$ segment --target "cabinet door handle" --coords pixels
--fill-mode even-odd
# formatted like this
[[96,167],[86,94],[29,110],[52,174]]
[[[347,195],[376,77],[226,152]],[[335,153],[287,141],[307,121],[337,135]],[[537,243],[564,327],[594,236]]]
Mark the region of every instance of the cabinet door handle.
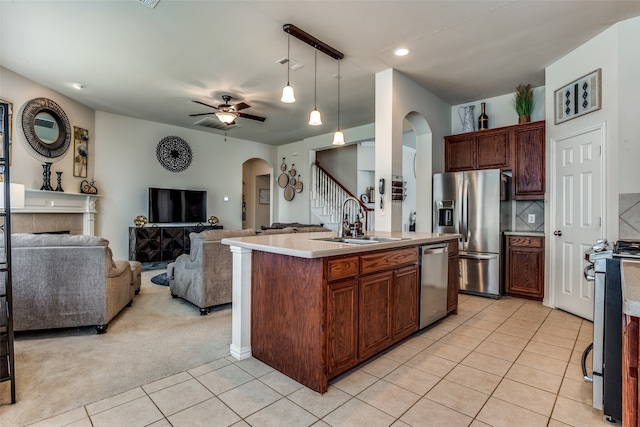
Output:
[[560,230],[556,230],[558,231],[554,231],[553,234],[557,236],[562,236],[562,231]]

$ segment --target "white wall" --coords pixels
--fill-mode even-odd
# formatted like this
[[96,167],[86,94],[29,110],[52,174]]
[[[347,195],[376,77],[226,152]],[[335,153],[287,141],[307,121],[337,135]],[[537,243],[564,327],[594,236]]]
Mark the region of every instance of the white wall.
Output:
[[[243,163],[250,158],[261,158],[273,165],[275,161],[275,147],[259,143],[235,139],[228,136],[225,143],[224,136],[96,111],[96,176],[101,178],[96,182],[101,195],[96,233],[109,239],[115,258],[128,259],[128,227],[133,226],[133,219],[136,215],[148,213],[148,186],[159,187],[207,190],[207,216],[215,215],[226,229],[240,229],[242,225],[241,216]],[[156,159],[155,149],[160,139],[171,135],[181,137],[189,143],[193,153],[193,160],[188,169],[179,173],[173,173],[163,168]],[[222,201],[224,196],[229,196],[229,202]]]
[[356,144],[350,144],[343,147],[334,147],[330,149],[322,150],[316,152],[316,159],[322,167],[328,171],[331,175],[348,189],[352,193],[358,197],[358,152],[359,146]]
[[[451,106],[396,70],[390,69],[376,74],[376,126],[375,130],[376,150],[376,183],[381,177],[390,182],[392,175],[402,175],[402,153],[403,121],[406,117],[416,132],[417,141],[417,165],[416,190],[418,195],[416,202],[416,231],[431,231],[431,215],[432,173],[442,171],[444,163],[444,136],[451,133]],[[402,227],[402,204],[391,204],[390,192],[386,191],[384,198],[385,209],[381,210],[376,205],[376,229],[388,231],[400,231]],[[376,203],[379,204],[379,195],[376,191]]]
[[637,116],[639,112],[638,103],[640,99],[640,85],[637,80],[640,75],[640,56],[638,52],[637,42],[640,38],[640,17],[621,22],[617,26],[619,31],[618,40],[619,45],[618,68],[620,86],[619,90],[618,105],[619,129],[618,135],[619,147],[618,151],[619,157],[618,181],[620,194],[629,193],[640,193],[640,168],[637,164],[640,160],[640,121]]
[[[546,98],[547,180],[547,195],[552,193],[551,181],[554,147],[553,141],[591,126],[602,123],[606,123],[606,132],[603,150],[605,165],[603,172],[606,179],[603,204],[605,212],[603,236],[613,241],[617,240],[618,204],[618,195],[619,191],[617,170],[619,166],[618,158],[619,100],[627,86],[638,85],[635,79],[625,83],[620,81],[618,44],[619,40],[617,26],[613,26],[546,68]],[[576,79],[598,69],[602,68],[602,108],[598,110],[556,125],[554,123],[554,91]],[[552,218],[556,209],[553,205],[553,200],[549,199],[551,209],[546,209],[545,222],[548,234],[553,223]]]
[[[301,175],[301,180],[304,186],[302,193],[296,193],[294,199],[288,203],[283,197],[284,190],[275,183],[272,203],[274,211],[274,217],[281,222],[300,222],[305,223],[312,222],[309,199],[309,194],[312,183],[310,173],[311,165],[315,160],[315,151],[332,147],[333,133],[328,133],[277,147],[277,162],[279,166],[284,156],[288,165],[295,163],[297,172]],[[363,141],[371,141],[374,135],[374,124],[369,124],[349,129],[342,129],[347,145]],[[272,179],[277,180],[277,172]]]
[[[605,217],[603,223],[605,229],[602,235],[611,241],[618,240],[619,195],[626,193],[640,193],[640,169],[637,164],[640,157],[640,145],[638,141],[640,133],[640,122],[637,117],[638,110],[637,105],[640,89],[637,78],[640,73],[640,59],[637,54],[637,41],[640,36],[640,18],[635,18],[616,24],[546,68],[546,90],[547,177],[551,174],[551,158],[554,148],[551,142],[586,128],[604,123],[605,129],[603,154],[605,183],[603,205]],[[554,123],[553,92],[568,83],[599,68],[602,68],[602,109],[556,125]],[[545,287],[545,300],[553,291],[553,284],[547,280]],[[547,209],[545,224],[551,224],[550,217],[555,209],[550,199],[552,209]],[[547,241],[547,261],[550,255],[551,243]],[[550,180],[548,179],[547,194],[552,190]],[[550,233],[551,229],[547,227],[546,233]]]
[[[13,132],[12,161],[10,173],[12,182],[24,184],[27,189],[39,189],[42,185],[42,162],[32,157],[22,144],[27,143],[19,124],[24,104],[32,99],[42,97],[51,99],[59,105],[68,117],[71,126],[70,130],[73,134],[73,126],[81,127],[89,131],[90,140],[89,145],[88,173],[87,180],[95,176],[98,186],[102,178],[96,172],[94,167],[96,147],[95,138],[95,125],[94,110],[68,98],[61,94],[25,78],[5,68],[0,67],[0,98],[13,103],[14,112],[13,123],[14,127]],[[52,165],[52,171],[62,171],[62,187],[67,192],[79,193],[80,183],[84,178],[73,177],[73,159],[74,143],[72,134],[71,144],[67,153]],[[52,173],[51,185],[55,188],[56,184],[56,174]]]
[[[514,93],[507,94],[463,104],[455,105],[451,107],[451,133],[454,134],[462,133],[462,124],[460,115],[464,116],[463,112],[458,109],[467,106],[474,106],[474,129],[478,130],[478,118],[481,113],[481,103],[485,101],[485,112],[489,119],[489,129],[518,124],[518,116],[513,105]],[[545,86],[534,88],[535,105],[531,115],[531,121],[545,120]]]

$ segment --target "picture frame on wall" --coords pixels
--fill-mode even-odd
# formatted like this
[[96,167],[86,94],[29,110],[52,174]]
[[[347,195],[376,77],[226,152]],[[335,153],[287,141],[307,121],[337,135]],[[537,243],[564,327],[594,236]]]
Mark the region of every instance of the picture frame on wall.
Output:
[[259,203],[262,204],[270,204],[270,190],[268,189],[259,189]]
[[[9,151],[8,156],[9,160],[9,164],[11,167],[12,157],[13,132],[13,103],[6,100],[0,98],[0,102],[6,103],[8,106],[8,115],[9,135],[8,133],[9,139]],[[2,129],[0,127],[0,134],[2,133]],[[1,146],[0,149],[1,151]]]
[[597,69],[585,75],[558,89],[554,93],[554,116],[556,125],[572,119],[601,109],[601,69]]
[[86,178],[88,171],[88,154],[89,134],[87,130],[79,127],[74,126],[74,152],[73,175],[76,177]]

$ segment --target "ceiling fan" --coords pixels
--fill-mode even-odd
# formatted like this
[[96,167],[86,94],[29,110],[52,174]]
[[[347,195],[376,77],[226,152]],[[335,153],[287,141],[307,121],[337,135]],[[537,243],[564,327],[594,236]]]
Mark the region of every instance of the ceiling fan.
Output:
[[251,106],[243,102],[233,105],[229,104],[232,97],[228,95],[221,95],[224,103],[217,106],[210,105],[199,101],[193,100],[193,102],[215,109],[217,111],[213,112],[196,114],[191,114],[192,117],[214,114],[224,125],[231,125],[235,124],[235,119],[239,117],[263,122],[267,119],[266,118],[241,112],[239,111],[250,107]]

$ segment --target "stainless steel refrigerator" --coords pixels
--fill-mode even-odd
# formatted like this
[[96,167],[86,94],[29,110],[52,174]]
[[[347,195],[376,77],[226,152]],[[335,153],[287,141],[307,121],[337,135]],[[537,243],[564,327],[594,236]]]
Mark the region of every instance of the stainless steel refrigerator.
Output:
[[460,243],[460,292],[497,298],[504,293],[502,275],[502,232],[508,229],[510,221],[509,178],[497,169],[434,174],[433,183],[434,213],[433,218],[433,233],[458,233],[462,235]]

